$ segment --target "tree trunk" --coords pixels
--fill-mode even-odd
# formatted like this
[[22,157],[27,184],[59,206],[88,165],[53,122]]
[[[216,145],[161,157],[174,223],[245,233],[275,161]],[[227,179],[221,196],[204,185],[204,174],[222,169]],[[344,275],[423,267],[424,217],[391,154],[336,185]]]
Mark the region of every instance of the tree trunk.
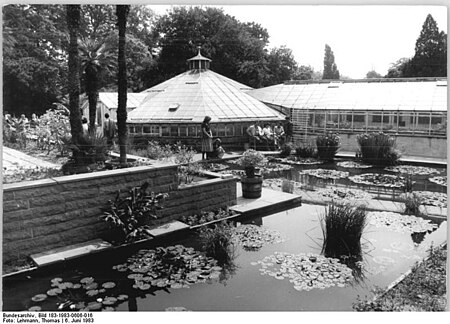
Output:
[[66,10],[67,16],[66,16],[70,40],[69,39],[68,60],[68,66],[69,70],[68,79],[69,104],[71,133],[73,143],[77,143],[82,133],[82,129],[79,99],[80,91],[79,69],[78,46],[78,38],[80,18],[80,5],[67,5]]
[[95,124],[96,120],[96,116],[98,96],[98,71],[92,67],[88,67],[86,70],[86,92],[88,97],[89,109],[89,132],[95,136],[96,130]]
[[118,99],[117,120],[120,155],[120,164],[125,167],[126,163],[126,153],[127,131],[126,127],[127,113],[126,107],[127,103],[127,90],[126,67],[125,45],[126,39],[125,32],[126,34],[126,27],[127,17],[130,5],[117,5],[116,10],[116,14],[118,18],[118,22],[117,22],[119,34],[118,57]]

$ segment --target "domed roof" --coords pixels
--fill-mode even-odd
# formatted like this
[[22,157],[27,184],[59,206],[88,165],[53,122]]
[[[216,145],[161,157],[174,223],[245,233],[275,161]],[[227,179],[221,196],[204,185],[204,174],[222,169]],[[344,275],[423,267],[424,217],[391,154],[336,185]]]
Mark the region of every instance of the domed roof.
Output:
[[[281,114],[244,92],[252,89],[252,88],[207,69],[192,69],[144,91],[148,95],[137,108],[128,114],[128,122],[135,123],[158,122],[184,122],[201,123],[205,116],[210,116],[213,122],[234,122],[251,120],[270,121],[283,120],[284,118]],[[204,58],[200,53],[191,60]]]

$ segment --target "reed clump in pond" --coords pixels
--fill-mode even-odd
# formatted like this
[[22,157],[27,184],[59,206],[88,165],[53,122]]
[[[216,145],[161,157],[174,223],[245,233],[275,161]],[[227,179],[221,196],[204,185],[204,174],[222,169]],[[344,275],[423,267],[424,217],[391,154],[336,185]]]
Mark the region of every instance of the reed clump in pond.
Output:
[[327,257],[331,257],[340,259],[347,258],[361,259],[362,254],[361,239],[364,229],[367,224],[367,212],[363,206],[355,206],[351,204],[342,204],[332,203],[327,207],[325,212],[321,219],[321,227],[323,232],[324,240],[322,248],[322,253]]
[[360,150],[362,157],[363,162],[368,164],[377,165],[384,165],[388,166],[397,164],[400,157],[400,153],[395,149],[396,142],[395,139],[387,134],[380,132],[373,133],[367,134],[362,134],[357,136],[357,140]]
[[230,264],[234,260],[235,254],[235,249],[233,241],[233,227],[227,221],[221,221],[223,222],[217,223],[210,227],[206,226],[199,229],[198,233],[201,246],[206,255],[215,259],[221,264]]

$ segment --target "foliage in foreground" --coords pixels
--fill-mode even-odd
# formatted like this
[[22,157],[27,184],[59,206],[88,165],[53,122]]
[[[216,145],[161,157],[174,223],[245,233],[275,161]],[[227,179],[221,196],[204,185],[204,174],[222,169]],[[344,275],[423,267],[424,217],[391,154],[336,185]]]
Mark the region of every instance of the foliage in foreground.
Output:
[[391,137],[387,134],[380,132],[375,132],[368,134],[362,134],[357,136],[357,141],[360,148],[361,153],[363,162],[367,164],[388,166],[397,164],[400,157],[399,152],[395,148],[395,138]]
[[119,244],[124,243],[129,243],[150,237],[149,233],[151,221],[158,218],[157,211],[163,208],[162,204],[164,199],[168,197],[168,193],[161,193],[155,194],[154,192],[148,193],[149,182],[145,182],[141,187],[134,187],[130,189],[126,197],[120,197],[120,191],[118,192],[114,201],[109,200],[109,205],[100,219],[108,223],[112,228],[116,229],[117,236],[113,238],[115,242]]
[[230,264],[234,259],[234,255],[235,251],[233,241],[233,228],[230,224],[225,221],[221,221],[219,224],[215,224],[211,227],[206,226],[199,229],[199,240],[201,244],[202,248],[206,255],[215,259],[221,264]]
[[362,233],[367,224],[367,213],[363,206],[355,206],[351,204],[343,204],[341,205],[333,203],[327,207],[325,213],[321,219],[321,223],[324,239],[322,250],[322,253],[327,257],[339,258],[346,257],[350,257],[355,259],[359,259],[362,253],[361,242]]
[[376,289],[374,292],[377,297],[373,300],[362,300],[359,296],[357,301],[353,306],[354,310],[359,311],[445,311],[447,302],[446,297],[446,270],[447,248],[434,248],[432,247],[429,252],[428,259],[421,264],[416,264],[412,270],[411,274],[398,284],[387,292],[381,289]]

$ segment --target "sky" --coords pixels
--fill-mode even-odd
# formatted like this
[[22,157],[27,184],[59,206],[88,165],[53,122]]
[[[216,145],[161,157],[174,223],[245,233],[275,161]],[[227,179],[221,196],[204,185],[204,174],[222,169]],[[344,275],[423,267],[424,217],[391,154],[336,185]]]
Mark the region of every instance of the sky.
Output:
[[[364,78],[369,71],[374,70],[384,76],[387,72],[391,64],[404,57],[412,57],[415,52],[415,43],[420,34],[427,15],[431,14],[437,23],[438,29],[447,33],[447,7],[443,6],[417,5],[312,5],[260,5],[253,4],[249,5],[215,5],[223,8],[225,13],[230,15],[242,22],[257,22],[269,32],[269,48],[284,46],[292,50],[295,59],[299,65],[310,65],[316,71],[322,71],[325,48],[325,43],[329,45],[335,56],[335,62],[341,75],[355,79]],[[168,5],[148,6],[158,14],[163,14],[172,7]]]

